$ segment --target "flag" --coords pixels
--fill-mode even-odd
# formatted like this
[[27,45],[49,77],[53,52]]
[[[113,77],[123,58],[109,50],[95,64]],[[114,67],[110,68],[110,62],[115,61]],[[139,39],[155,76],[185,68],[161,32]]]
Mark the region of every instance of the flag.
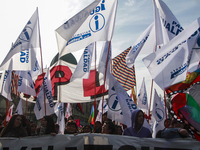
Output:
[[1,78],[0,83],[0,91],[2,96],[3,96],[10,101],[12,101],[11,96],[11,79],[12,71],[8,70],[6,71],[4,71]]
[[6,117],[6,122],[7,122],[11,119],[14,105],[13,105],[9,108],[8,113]]
[[59,125],[59,132],[58,133],[64,134],[65,126],[64,111],[64,104],[62,103],[57,102],[54,107],[54,111],[57,116],[57,122]]
[[84,114],[82,108],[81,104],[80,103],[76,103],[78,104],[75,104],[75,109],[81,113]]
[[156,138],[156,135],[159,130],[163,130],[165,128],[164,123],[166,117],[165,112],[165,108],[164,108],[160,98],[157,93],[155,89],[154,92],[155,90],[154,95],[154,97],[152,111],[152,115],[155,119],[155,121],[153,127],[153,132],[152,137],[155,138]]
[[[106,74],[105,87],[107,90],[109,87],[109,78],[111,71],[111,60],[112,56],[111,51],[112,53],[111,48],[111,42],[107,41],[105,42],[104,43],[102,47],[100,58],[99,64],[98,67],[98,71],[104,75],[102,76],[105,76],[106,64],[107,62],[107,70]],[[108,48],[109,50],[108,60],[107,61]]]
[[94,105],[92,105],[91,112],[89,117],[88,122],[89,123],[93,125],[94,125],[95,121],[95,114]]
[[127,67],[126,62],[126,56],[130,50],[131,48],[130,46],[129,48],[125,50],[125,51],[121,53],[113,59],[113,74],[117,81],[119,81],[126,91],[132,88],[136,85],[135,75],[135,71],[134,66],[131,68]]
[[167,44],[167,43],[181,32],[184,30],[177,19],[165,3],[161,0],[153,0],[154,7],[154,11],[155,25],[154,24],[155,31],[155,35],[156,45],[160,45],[163,44],[163,45]]
[[79,118],[73,121],[77,122],[76,123],[79,128],[80,126],[80,122]]
[[149,110],[148,106],[147,91],[146,90],[145,79],[143,76],[143,81],[139,92],[137,102],[138,102],[137,106],[140,108],[148,115],[148,108]]
[[[200,19],[199,17],[196,21],[195,21],[183,31],[169,42],[161,48],[161,50],[151,54],[144,58],[143,57],[143,61],[148,69],[151,75],[154,80],[158,85],[163,90],[168,87],[181,81],[185,80],[188,67],[190,63],[192,55],[193,49],[192,49],[195,43],[196,45],[197,36],[199,35]],[[195,60],[198,61],[199,63],[199,60]]]
[[[44,98],[44,92],[45,94],[46,111],[46,115],[50,115],[54,113],[54,107],[52,91],[51,81],[49,69],[48,68],[44,78],[44,85],[43,84],[42,84],[35,104],[34,110],[37,120],[43,118],[44,115],[45,117],[45,113]],[[43,85],[44,87],[43,89]]]
[[70,80],[71,82],[76,79],[78,78],[82,78],[87,79],[89,78],[90,71],[92,60],[93,53],[94,47],[94,43],[91,43],[91,44],[87,46],[83,52],[83,53],[80,59],[78,64],[77,65],[75,70]]
[[12,71],[11,85],[11,99],[14,93],[16,96],[20,97],[20,93],[17,91],[18,85],[19,76],[14,73],[16,72]]
[[56,35],[58,46],[60,57],[66,54],[66,53],[73,52],[79,50],[96,41],[110,41],[112,38],[114,28],[115,20],[117,5],[117,0],[113,0],[105,1],[96,0],[84,9],[67,21],[62,25],[58,28],[56,30]]
[[65,118],[67,118],[68,119],[71,115],[72,117],[72,111],[71,104],[70,103],[66,103],[66,109],[65,114]]
[[152,29],[154,25],[154,23],[152,23],[152,24],[148,26],[148,27],[140,36],[134,44],[131,49],[128,53],[126,57],[126,64],[129,68],[133,68],[132,67],[134,63],[136,58],[140,52],[143,47],[143,46],[147,40]]
[[[102,117],[102,100],[99,101],[98,109],[98,113],[96,117],[96,120],[94,121],[100,121],[101,123]],[[103,108],[103,114],[107,112],[108,112],[108,105],[106,99],[104,99]]]
[[22,31],[16,41],[12,46],[10,50],[7,55],[3,61],[0,66],[0,70],[33,70],[36,60],[36,49],[40,47],[39,36],[38,14],[38,10],[36,10],[30,19],[27,23]]
[[22,115],[23,115],[22,103],[22,99],[20,99],[20,100],[17,107],[15,111],[15,113]]

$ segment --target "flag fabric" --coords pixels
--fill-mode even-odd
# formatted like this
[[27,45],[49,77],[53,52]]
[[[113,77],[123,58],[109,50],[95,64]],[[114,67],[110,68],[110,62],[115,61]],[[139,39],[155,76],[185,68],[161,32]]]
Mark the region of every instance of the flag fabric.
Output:
[[[35,104],[34,110],[37,120],[43,118],[44,115],[45,117],[45,113],[44,98],[44,92],[45,94],[46,111],[46,115],[50,115],[54,113],[54,107],[52,91],[51,81],[49,69],[48,68],[44,78],[44,85],[43,84],[42,84]],[[43,85],[44,87],[43,89]]]
[[11,85],[11,99],[13,95],[14,94],[19,97],[20,97],[20,94],[17,89],[18,88],[18,84],[19,76],[15,74],[15,71],[12,71]]
[[23,115],[22,103],[22,99],[20,99],[20,100],[17,107],[15,111],[15,113],[22,115]]
[[[195,43],[196,44],[197,37],[199,33],[200,22],[200,18],[199,18],[195,21],[178,35],[175,37],[169,42],[161,48],[161,50],[151,54],[144,58],[143,57],[143,61],[148,69],[151,75],[154,80],[158,85],[163,90],[168,87],[181,81],[185,80],[188,67],[189,66],[192,55],[193,49],[192,49]],[[195,60],[198,61],[199,63],[199,60]]]
[[152,137],[155,138],[156,138],[156,135],[159,130],[163,130],[165,128],[164,123],[166,117],[165,112],[165,108],[164,108],[160,98],[157,93],[155,89],[154,92],[154,97],[152,111],[152,115],[155,119],[155,121],[153,127],[153,132]]
[[83,53],[80,59],[78,64],[77,65],[75,70],[70,80],[71,82],[76,79],[78,78],[82,78],[87,79],[89,78],[90,71],[92,60],[93,53],[94,49],[94,43],[91,43],[91,44],[87,46],[83,52]]
[[72,52],[79,50],[96,41],[110,41],[112,38],[114,28],[115,20],[117,5],[117,0],[113,0],[105,1],[96,0],[84,9],[70,19],[58,28],[56,30],[56,35],[60,57],[67,53]]
[[1,77],[0,84],[0,91],[2,96],[3,96],[10,101],[12,101],[11,96],[11,81],[12,71],[8,70],[6,71],[4,71]]
[[64,111],[64,103],[61,103],[57,102],[54,107],[54,111],[57,116],[57,122],[59,125],[59,132],[58,133],[64,134],[65,126]]
[[112,74],[113,74],[117,81],[119,81],[126,91],[132,88],[136,85],[135,75],[135,71],[134,66],[131,68],[127,67],[126,62],[126,56],[129,52],[131,48],[130,46],[129,48],[125,50],[125,51],[121,53],[113,59],[113,70]]
[[[99,64],[98,67],[98,71],[104,75],[105,77],[106,63],[107,62],[107,70],[106,74],[105,87],[107,90],[109,87],[109,78],[111,71],[111,60],[112,56],[111,51],[112,53],[111,46],[111,42],[108,41],[104,42],[104,43],[102,47],[100,58]],[[107,60],[108,48],[109,50],[108,60]]]
[[83,111],[82,107],[80,103],[76,103],[78,104],[75,104],[75,109],[81,113],[84,114]]
[[8,113],[6,117],[6,122],[7,122],[11,119],[14,105],[13,105],[9,108]]
[[88,122],[89,123],[93,125],[94,125],[95,121],[95,114],[94,105],[92,105],[91,112],[89,117]]
[[154,11],[155,25],[154,24],[155,31],[155,35],[156,45],[159,45],[163,44],[163,45],[167,44],[167,43],[181,32],[183,31],[183,27],[182,27],[177,19],[165,3],[161,0],[153,0],[154,7]]
[[[102,100],[99,101],[98,109],[98,113],[96,117],[96,120],[94,121],[100,121],[101,123],[102,119]],[[104,99],[103,108],[103,114],[107,112],[108,112],[108,105],[106,99]]]
[[143,47],[143,46],[147,40],[152,29],[154,25],[154,23],[152,23],[152,24],[148,26],[148,27],[140,36],[134,44],[131,49],[128,53],[126,57],[126,65],[130,68],[132,68],[136,58],[140,52]]
[[39,39],[39,34],[38,15],[38,10],[36,10],[30,19],[27,23],[22,31],[16,41],[12,46],[10,50],[7,55],[3,61],[0,66],[0,70],[33,70],[36,60],[36,56],[37,48],[41,47],[40,46]]
[[147,116],[148,114],[148,108],[149,110],[148,106],[147,91],[146,90],[145,79],[143,76],[143,81],[139,92],[137,102],[137,106],[143,110],[146,114]]
[[70,103],[66,103],[66,109],[65,114],[65,118],[67,118],[68,119],[71,115],[72,117],[72,111],[71,104]]
[[77,122],[76,123],[79,128],[80,126],[80,122],[79,118],[73,121]]

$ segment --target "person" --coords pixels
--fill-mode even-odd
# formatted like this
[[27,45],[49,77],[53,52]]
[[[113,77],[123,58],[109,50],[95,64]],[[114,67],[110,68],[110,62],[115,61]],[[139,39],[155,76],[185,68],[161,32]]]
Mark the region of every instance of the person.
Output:
[[56,134],[60,133],[59,132],[60,125],[57,123],[55,123]]
[[74,135],[78,134],[78,127],[75,121],[73,120],[69,120],[66,124],[64,134],[74,134]]
[[111,121],[105,121],[102,127],[102,132],[100,133],[105,134],[115,134],[115,126],[113,122]]
[[0,135],[0,137],[16,137],[21,138],[19,137],[24,137],[28,136],[28,135],[25,129],[22,125],[22,117],[18,114],[13,114],[11,118],[7,125],[2,131]]
[[37,131],[36,133],[37,125],[35,123],[31,123],[30,126],[30,130],[29,134],[30,132],[29,136],[37,136]]
[[101,129],[102,131],[101,126],[101,122],[100,121],[96,121],[95,124],[95,129],[94,133],[101,133]]
[[123,135],[132,136],[143,138],[147,138],[152,137],[152,135],[149,129],[143,126],[144,120],[144,114],[142,110],[137,110],[133,111],[131,116],[132,126],[128,128],[125,129],[123,133]]
[[116,134],[118,135],[122,135],[123,131],[121,126],[119,125],[117,125],[116,128]]
[[50,134],[54,136],[56,135],[55,123],[54,122],[53,118],[50,116],[44,116],[41,123],[41,127],[39,128],[38,135],[45,135]]
[[81,133],[92,133],[92,127],[90,125],[86,125],[82,127]]

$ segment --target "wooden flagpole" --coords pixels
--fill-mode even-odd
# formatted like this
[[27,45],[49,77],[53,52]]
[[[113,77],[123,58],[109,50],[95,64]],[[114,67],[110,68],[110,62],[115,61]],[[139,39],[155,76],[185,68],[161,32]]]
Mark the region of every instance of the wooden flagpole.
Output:
[[[96,67],[96,41],[95,44],[95,84],[94,93],[95,91],[94,97],[94,101],[95,99],[94,104],[94,120],[96,120],[97,109],[96,108],[96,81],[97,83],[96,78],[96,70],[97,72]],[[96,129],[95,123],[94,122],[94,132]]]

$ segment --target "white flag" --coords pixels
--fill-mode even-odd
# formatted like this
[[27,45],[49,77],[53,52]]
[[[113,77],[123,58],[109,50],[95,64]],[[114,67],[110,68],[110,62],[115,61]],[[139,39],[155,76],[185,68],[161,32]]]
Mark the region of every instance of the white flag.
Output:
[[22,103],[22,99],[20,99],[20,100],[17,107],[15,111],[15,113],[22,115],[23,115]]
[[43,84],[42,84],[35,104],[34,110],[37,120],[43,118],[43,116],[45,116],[44,98],[44,91],[45,93],[46,112],[46,115],[50,115],[54,113],[54,107],[52,91],[51,81],[49,68],[48,68],[46,73],[44,77],[44,87],[43,89]]
[[[103,114],[108,111],[108,105],[106,99],[104,99],[103,108]],[[99,103],[98,107],[98,111],[102,112],[102,100],[100,100]]]
[[3,61],[0,66],[0,70],[33,70],[36,60],[36,49],[40,47],[39,40],[39,35],[38,16],[38,10],[36,10],[24,28],[14,44],[13,45],[7,55]]
[[92,60],[94,45],[94,43],[91,43],[91,44],[87,46],[83,52],[83,53],[72,76],[70,80],[70,82],[71,82],[76,79],[78,78],[82,78],[87,79],[89,78],[90,71]]
[[199,34],[200,22],[200,18],[199,18],[189,26],[178,35],[165,45],[163,46],[161,50],[154,53],[152,53],[143,59],[143,60],[151,75],[154,80],[160,87],[163,90],[171,85],[175,84],[184,80],[185,80],[188,67],[190,63],[191,58],[193,50],[192,49],[194,45]]
[[12,71],[6,70],[8,71],[4,71],[1,77],[0,84],[0,89],[1,95],[8,99],[10,101],[12,101],[11,96],[11,83]]
[[71,104],[70,103],[66,103],[66,109],[65,114],[65,118],[67,118],[68,119],[71,115],[72,117],[72,111]]
[[96,0],[87,7],[67,21],[57,29],[56,30],[56,35],[60,57],[66,54],[66,53],[73,52],[79,50],[96,41],[110,41],[112,38],[115,21],[116,12],[117,6],[117,0],[113,0],[105,1]]
[[[111,61],[109,61],[113,58],[112,57],[111,51],[112,53],[111,46],[111,42],[107,41],[103,43],[102,49],[100,59],[98,67],[98,71],[104,75],[105,77],[106,63],[107,61],[107,69],[106,76],[105,87],[106,91],[109,87],[109,78],[111,71],[111,66],[110,68],[111,64]],[[108,48],[109,50],[108,63],[107,60]],[[110,46],[110,48],[108,47]],[[109,44],[110,42],[110,45]]]
[[6,122],[7,122],[11,119],[14,105],[13,105],[9,108],[8,113],[6,117]]
[[152,115],[155,119],[155,121],[153,127],[153,132],[152,137],[155,138],[157,133],[159,130],[163,130],[165,128],[164,123],[166,117],[165,116],[165,107],[164,109],[162,102],[161,104],[161,100],[156,91],[155,89],[154,96],[152,111]]
[[166,44],[172,39],[180,33],[183,29],[176,17],[174,15],[164,2],[161,0],[155,0],[153,1],[154,5],[154,9],[155,25],[155,35],[156,45],[161,45],[161,44],[165,45]]
[[154,28],[154,23],[152,23],[140,36],[134,44],[129,52],[126,57],[126,63],[129,68],[132,68],[136,58],[140,52],[143,47],[143,46],[147,40],[152,29],[153,26]]
[[59,132],[58,133],[64,134],[65,127],[64,112],[64,104],[62,103],[57,102],[54,107],[54,111],[57,116],[57,122],[59,125]]
[[145,78],[143,78],[143,81],[139,92],[137,102],[138,102],[137,106],[140,108],[148,115],[148,105],[147,94],[145,82]]
[[37,96],[36,93],[33,82],[31,75],[29,71],[22,71],[19,76],[18,85],[18,92],[22,92],[29,95],[36,96]]
[[102,117],[102,112],[98,111],[98,114],[97,114],[95,122],[98,121],[100,121],[101,123]]

